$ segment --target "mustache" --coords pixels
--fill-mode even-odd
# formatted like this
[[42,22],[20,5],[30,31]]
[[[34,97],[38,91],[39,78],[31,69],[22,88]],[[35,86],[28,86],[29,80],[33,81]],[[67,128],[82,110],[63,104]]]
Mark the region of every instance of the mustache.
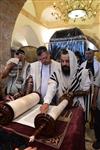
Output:
[[61,67],[64,69],[68,69],[69,70],[71,68],[65,65]]
[[70,67],[66,66],[62,66],[62,71],[66,76],[69,75],[70,75]]

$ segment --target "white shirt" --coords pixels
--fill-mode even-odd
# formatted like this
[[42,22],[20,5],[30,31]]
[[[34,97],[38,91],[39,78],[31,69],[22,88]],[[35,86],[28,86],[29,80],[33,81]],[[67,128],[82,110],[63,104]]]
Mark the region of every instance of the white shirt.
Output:
[[41,87],[40,91],[41,89],[41,94],[43,98],[46,94],[48,83],[48,82],[50,75],[50,71],[51,73],[50,69],[51,71],[50,65],[42,65],[41,74]]

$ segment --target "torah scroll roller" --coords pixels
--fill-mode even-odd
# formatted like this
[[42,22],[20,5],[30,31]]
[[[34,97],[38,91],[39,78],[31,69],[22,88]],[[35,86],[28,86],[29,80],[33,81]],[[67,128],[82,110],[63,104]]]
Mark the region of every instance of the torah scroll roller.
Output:
[[59,105],[55,106],[54,106],[49,110],[47,114],[42,113],[37,115],[34,121],[35,126],[36,130],[36,133],[35,131],[34,135],[31,136],[31,140],[29,141],[34,141],[36,135],[41,133],[43,136],[47,136],[49,137],[53,135],[54,134],[55,126],[55,122],[56,120],[68,104],[68,102],[65,98]]
[[34,106],[39,103],[40,99],[40,95],[39,94],[34,92],[35,93],[32,93],[23,97],[17,99],[13,101],[8,102],[2,105],[0,105],[0,124],[6,124],[10,122],[17,117],[33,107]]
[[57,106],[52,107],[52,109],[48,112],[48,116],[49,115],[55,120],[56,120],[64,109],[68,104],[68,101],[66,100],[64,100]]

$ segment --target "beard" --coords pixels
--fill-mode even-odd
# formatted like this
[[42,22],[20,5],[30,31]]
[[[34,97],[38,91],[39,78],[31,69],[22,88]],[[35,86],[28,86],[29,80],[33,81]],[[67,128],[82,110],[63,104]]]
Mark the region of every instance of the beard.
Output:
[[66,76],[69,76],[70,74],[70,67],[66,66],[61,66],[63,74]]

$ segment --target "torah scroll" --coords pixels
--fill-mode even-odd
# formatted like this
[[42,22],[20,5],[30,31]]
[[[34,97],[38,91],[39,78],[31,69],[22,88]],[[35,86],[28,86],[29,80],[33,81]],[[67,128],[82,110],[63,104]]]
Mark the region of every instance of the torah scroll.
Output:
[[[43,125],[43,128],[41,132],[41,134],[43,134],[45,136],[52,136],[54,132],[55,124],[56,119],[57,119],[62,112],[68,104],[68,100],[64,99],[60,104],[56,106],[51,106],[53,107],[49,108],[49,110],[46,114],[42,114],[42,113],[37,115],[34,121],[35,127],[36,128],[38,129],[42,127]],[[32,138],[34,139],[34,135]]]
[[30,109],[34,106],[39,103],[40,99],[40,97],[38,93],[32,93],[30,94],[25,96],[17,99],[15,101],[11,101],[4,104],[0,106],[0,124],[6,124],[13,120],[14,119]]
[[49,115],[55,120],[56,120],[64,109],[68,104],[68,102],[65,98],[58,106],[51,107],[53,108],[48,112],[48,116]]

